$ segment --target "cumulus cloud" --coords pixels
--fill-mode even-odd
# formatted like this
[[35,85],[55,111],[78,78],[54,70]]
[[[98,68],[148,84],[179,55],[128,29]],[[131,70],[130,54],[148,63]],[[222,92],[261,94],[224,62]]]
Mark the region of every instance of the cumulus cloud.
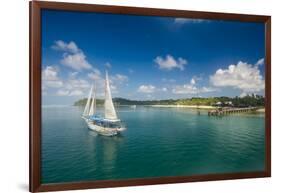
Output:
[[80,53],[71,54],[67,53],[63,54],[63,58],[60,60],[61,64],[62,64],[75,70],[77,70],[79,71],[83,69],[91,69],[92,67],[89,62],[88,62],[84,53],[80,52]]
[[87,93],[90,87],[90,83],[87,80],[83,79],[75,78],[70,76],[69,79],[66,80],[65,79],[63,88],[58,89],[56,93],[57,96],[80,96],[85,95],[86,91]]
[[120,74],[114,74],[116,75],[109,76],[111,89],[112,93],[117,93],[119,92],[118,89],[123,86],[124,86],[125,83],[126,85],[129,79],[126,75]]
[[195,85],[196,83],[195,78],[193,78],[189,81],[191,82],[186,84],[180,85],[178,85],[174,86],[173,90],[171,91],[175,94],[190,94],[190,95],[202,93],[206,93],[213,92],[217,91],[217,89],[211,87],[207,87],[205,86],[201,88],[200,88]]
[[[77,77],[78,73],[79,72],[69,72],[68,76],[64,79],[62,79],[59,75],[59,69],[58,67],[50,66],[46,66],[42,71],[42,93],[43,91],[45,96],[46,95],[48,90],[48,94],[59,96],[79,96],[83,95],[89,91],[90,85],[89,81],[86,79],[81,78]],[[50,88],[51,90],[48,89]]]
[[76,42],[71,41],[68,43],[65,42],[61,40],[57,40],[59,41],[55,41],[54,45],[51,47],[55,50],[67,52],[76,53],[80,52],[80,50],[76,44],[74,43]]
[[[114,74],[116,75],[109,76],[110,85],[112,90],[112,93],[118,93],[118,87],[119,87],[125,83],[128,82],[129,78],[125,75],[121,74]],[[89,73],[88,72],[88,77],[93,80],[94,80],[96,84],[99,89],[103,89],[104,87],[104,78],[102,76],[100,71],[96,69],[94,69],[93,72]]]
[[258,92],[263,90],[265,85],[263,77],[258,67],[264,62],[261,58],[255,65],[250,64],[240,61],[235,65],[233,64],[229,65],[227,69],[218,69],[215,73],[215,74],[210,76],[210,82],[213,86],[220,87],[229,87],[233,88],[238,89],[245,93],[254,92]]
[[84,92],[81,90],[74,90],[70,92],[69,95],[70,96],[80,96],[84,95]]
[[93,69],[93,71],[89,73],[88,72],[88,77],[91,79],[96,81],[102,79],[101,76],[101,72],[97,69]]
[[78,72],[70,72],[69,75],[70,78],[76,78],[76,77],[78,74]]
[[179,85],[175,86],[173,90],[171,91],[175,94],[190,94],[190,95],[202,93],[206,93],[213,92],[217,91],[217,89],[210,87],[205,87],[199,88],[191,84],[185,84],[183,85]]
[[78,48],[78,47],[75,42],[71,41],[72,42],[67,43],[61,40],[59,40],[54,42],[56,43],[51,47],[55,50],[64,52],[60,61],[60,63],[75,70],[80,71],[84,69],[91,69],[92,67],[90,63],[88,62],[86,57],[82,50]]
[[192,85],[196,84],[196,82],[194,78],[193,77],[190,81],[191,86]]
[[239,97],[242,98],[248,95],[247,93],[243,92],[242,92]]
[[56,93],[57,96],[81,96],[85,94],[82,90],[77,90],[79,89],[73,90],[69,90],[59,89]]
[[159,69],[167,70],[171,70],[175,68],[177,68],[181,70],[184,70],[184,66],[187,64],[187,60],[183,58],[179,57],[180,58],[176,59],[172,56],[168,54],[167,56],[166,54],[166,58],[160,57],[162,56],[157,56],[154,60],[155,63],[158,64]]
[[90,85],[88,81],[83,79],[71,79],[67,80],[65,84],[67,85],[65,87],[68,89],[85,89],[90,88]]
[[42,79],[43,85],[42,83],[42,88],[46,89],[46,87],[57,88],[59,88],[63,86],[63,82],[58,76],[59,68],[52,66],[46,66],[42,71]]
[[84,79],[78,78],[77,77],[78,72],[70,72],[66,79],[62,79],[59,75],[59,68],[57,67],[52,66],[48,66],[42,70],[42,90],[47,94],[46,90],[49,88],[52,88],[50,94],[52,94],[52,93],[57,96],[75,96],[82,95],[86,92],[85,91],[89,89],[90,85],[88,81]]
[[[71,41],[70,42],[66,42],[59,40],[55,41],[51,48],[54,50],[62,52],[62,57],[60,61],[62,65],[66,66],[75,71],[69,72],[67,77],[61,78],[58,77],[58,69],[51,66],[48,67],[42,71],[42,75],[44,84],[42,84],[42,88],[52,87],[58,90],[51,90],[54,95],[61,96],[77,96],[84,95],[88,90],[90,86],[89,80],[95,80],[98,90],[104,87],[104,78],[101,73],[97,68],[93,68],[92,66],[88,61],[83,51],[79,48],[75,42]],[[117,87],[128,81],[128,76],[121,74],[116,74],[109,77],[111,85],[112,91],[114,93],[118,92]],[[89,70],[86,74],[86,78],[79,78],[77,74],[82,75],[82,70]],[[108,68],[112,67],[110,63],[103,64]]]
[[[125,75],[119,74],[117,74],[111,77],[112,82],[118,83],[122,83],[128,81],[128,77]],[[118,82],[115,82],[116,81]]]
[[151,85],[141,85],[140,87],[139,85],[138,92],[145,93],[151,93],[155,92],[156,88],[155,86]]
[[174,21],[174,23],[179,24],[194,23],[198,23],[209,22],[209,20],[203,19],[198,19],[184,18],[175,18]]
[[43,68],[42,75],[42,79],[45,80],[58,80],[58,73],[59,69],[53,66],[46,66],[44,70]]
[[202,87],[203,88],[199,89],[200,90],[199,93],[205,93],[218,91],[218,89],[211,87],[204,87],[206,86]]
[[172,92],[175,94],[197,94],[198,92],[198,91],[197,87],[191,84],[186,84],[182,85],[178,85],[173,88]]
[[65,96],[69,95],[69,91],[67,90],[61,89],[57,91],[56,94],[58,96]]
[[264,64],[264,58],[262,58],[258,60],[255,65],[258,66],[260,66]]

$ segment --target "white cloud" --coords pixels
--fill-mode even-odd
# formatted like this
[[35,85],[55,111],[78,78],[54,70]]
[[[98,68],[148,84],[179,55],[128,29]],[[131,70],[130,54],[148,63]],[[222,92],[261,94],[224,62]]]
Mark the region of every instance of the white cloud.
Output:
[[177,68],[181,70],[184,70],[184,65],[188,64],[187,63],[187,60],[180,57],[177,59],[176,60],[173,56],[169,55],[166,55],[166,58],[162,58],[161,56],[157,56],[154,60],[154,62],[158,64],[159,69],[167,70],[171,70],[175,68]]
[[242,98],[248,95],[246,94],[248,93],[243,92],[242,92],[239,97]]
[[80,71],[84,69],[91,69],[92,67],[90,63],[87,60],[85,55],[81,49],[79,49],[75,42],[71,41],[72,42],[67,43],[61,40],[59,40],[54,42],[56,43],[51,47],[55,50],[64,52],[62,57],[64,57],[60,60],[61,64],[62,64],[75,70]]
[[264,58],[262,58],[258,60],[255,65],[258,66],[260,66],[264,64]]
[[167,92],[169,90],[165,87],[164,86],[161,90],[164,92]]
[[69,91],[67,90],[61,89],[57,91],[56,94],[58,96],[68,96],[69,95]]
[[196,84],[196,82],[194,78],[193,77],[190,81],[191,86],[192,85]]
[[[88,91],[90,87],[90,83],[86,80],[85,79],[77,78],[77,76],[78,72],[70,72],[66,79],[61,79],[59,76],[59,68],[57,67],[52,66],[48,66],[42,70],[42,89],[46,95],[48,89],[48,93],[58,96],[77,96],[84,95],[84,93]],[[49,93],[48,88],[52,88]]]
[[83,79],[70,79],[68,80],[67,80],[65,84],[66,84],[65,88],[70,89],[85,89],[90,88],[90,85],[88,81]]
[[84,95],[84,92],[83,91],[78,89],[74,90],[70,90],[72,91],[68,90],[61,89],[57,91],[56,94],[58,96],[80,96]]
[[141,85],[140,87],[139,85],[138,92],[145,93],[151,93],[155,92],[156,88],[155,86],[151,85]]
[[175,88],[171,91],[175,94],[197,94],[198,92],[198,91],[197,87],[191,84],[185,84],[183,85],[179,85],[175,86]]
[[211,87],[205,87],[205,86],[201,88],[199,92],[200,93],[205,93],[218,91],[218,89]]
[[42,72],[42,86],[45,90],[47,88],[45,87],[59,88],[63,86],[63,83],[58,76],[59,69],[56,67],[50,66],[46,66],[46,67]]
[[118,90],[117,86],[116,86],[112,84],[110,86],[111,92],[115,94],[118,93]]
[[42,74],[42,79],[45,80],[58,80],[58,70],[59,72],[58,68],[51,66],[47,66],[45,67],[47,68],[43,69]]
[[102,79],[101,76],[101,72],[97,69],[93,69],[93,72],[89,73],[88,72],[88,77],[91,79],[96,81]]
[[[118,83],[122,83],[128,81],[128,77],[125,75],[119,74],[117,74],[111,77],[111,78],[113,82]],[[116,81],[118,82],[115,82]]]
[[44,82],[47,87],[55,88],[59,88],[63,86],[63,82],[61,81],[46,81]]
[[62,64],[75,70],[77,70],[79,71],[83,69],[91,69],[92,67],[86,59],[86,57],[83,52],[81,52],[79,53],[71,54],[67,53],[63,54],[63,58],[60,60],[61,64]]
[[56,95],[59,96],[81,96],[85,94],[85,92],[88,92],[90,85],[88,81],[83,79],[78,79],[71,77],[69,79],[65,80],[64,85],[64,87],[58,90],[57,89]]
[[77,72],[70,72],[69,75],[70,78],[76,78],[77,74],[79,73]]
[[84,95],[84,92],[81,90],[74,90],[70,92],[69,95],[70,96],[80,96]]
[[119,88],[123,85],[126,85],[129,79],[126,75],[119,74],[115,74],[115,75],[109,77],[110,81],[110,85],[112,90],[112,93],[117,93],[119,92],[118,89]]
[[76,44],[74,43],[76,42],[71,41],[68,43],[63,42],[65,41],[59,40],[54,42],[56,43],[51,47],[55,50],[57,50],[67,52],[76,53],[80,52],[80,50]]
[[175,18],[174,21],[174,23],[179,24],[192,23],[196,23],[209,22],[209,20],[203,19],[198,19],[184,18]]
[[[120,74],[116,74],[112,76],[109,76],[111,89],[112,89],[112,93],[118,93],[118,88],[121,84],[122,85],[127,82],[129,78],[125,75]],[[104,89],[104,79],[101,74],[99,70],[95,69],[92,71],[94,72],[88,73],[88,77],[93,80],[94,80],[96,84],[99,89]]]
[[185,84],[183,85],[179,85],[175,86],[173,90],[171,91],[175,94],[187,94],[192,95],[202,93],[206,93],[213,92],[217,91],[217,89],[210,87],[205,87],[199,88],[191,84]]
[[203,77],[202,73],[201,75],[197,76],[196,75],[191,78],[193,79],[197,82],[203,80],[203,79],[202,75]]
[[191,82],[186,84],[180,85],[178,85],[174,86],[173,90],[171,91],[175,94],[190,94],[190,95],[202,93],[206,93],[213,92],[217,91],[217,89],[211,87],[207,87],[205,86],[201,88],[198,87],[194,84],[196,84],[195,79],[196,78],[193,78],[189,81]]
[[262,76],[258,67],[261,63],[260,59],[256,64],[258,65],[253,65],[240,61],[235,65],[234,64],[230,65],[229,65],[227,69],[218,69],[214,75],[210,76],[210,83],[215,86],[218,87],[229,87],[239,89],[246,93],[253,92],[258,92],[263,90],[264,88],[264,80]]

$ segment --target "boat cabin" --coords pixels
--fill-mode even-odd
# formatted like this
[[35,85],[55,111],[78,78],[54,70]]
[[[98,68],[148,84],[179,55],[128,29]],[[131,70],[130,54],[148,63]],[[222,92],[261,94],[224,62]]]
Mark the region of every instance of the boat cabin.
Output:
[[112,128],[121,128],[121,121],[119,119],[115,120],[111,120],[103,118],[96,116],[92,116],[88,119],[91,121],[96,125],[103,127]]

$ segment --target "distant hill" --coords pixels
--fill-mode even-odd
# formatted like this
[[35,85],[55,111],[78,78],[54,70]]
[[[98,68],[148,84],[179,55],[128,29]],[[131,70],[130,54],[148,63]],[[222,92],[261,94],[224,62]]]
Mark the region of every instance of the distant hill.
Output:
[[[156,100],[131,100],[123,98],[113,98],[113,101],[115,105],[207,105],[212,106],[210,105],[215,105],[219,102],[223,104],[221,105],[228,104],[230,101],[233,106],[239,107],[254,106],[264,106],[264,101],[265,101],[263,96],[255,95],[247,95],[247,96],[240,98],[242,97],[233,97],[235,98],[227,97],[217,97],[201,98],[197,97],[182,99],[178,99]],[[74,106],[85,106],[88,99],[84,98],[79,100],[74,103]],[[103,99],[97,99],[96,101],[97,105],[103,105],[104,101]]]

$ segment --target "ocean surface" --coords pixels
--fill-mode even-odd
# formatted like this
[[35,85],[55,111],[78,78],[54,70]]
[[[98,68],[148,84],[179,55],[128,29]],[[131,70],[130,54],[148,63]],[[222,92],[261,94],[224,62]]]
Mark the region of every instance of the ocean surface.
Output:
[[257,171],[263,171],[265,159],[265,122],[263,114],[240,114],[221,117],[208,117],[207,111],[201,110],[199,116],[196,110],[181,108],[162,108],[137,106],[137,108],[123,107],[117,108],[118,114],[128,129],[120,136],[108,137],[101,136],[89,130],[81,116],[83,109],[79,107],[69,106],[47,106],[42,108],[42,172],[41,177],[42,183],[54,183],[105,180],[160,177],[165,176],[180,176]]

